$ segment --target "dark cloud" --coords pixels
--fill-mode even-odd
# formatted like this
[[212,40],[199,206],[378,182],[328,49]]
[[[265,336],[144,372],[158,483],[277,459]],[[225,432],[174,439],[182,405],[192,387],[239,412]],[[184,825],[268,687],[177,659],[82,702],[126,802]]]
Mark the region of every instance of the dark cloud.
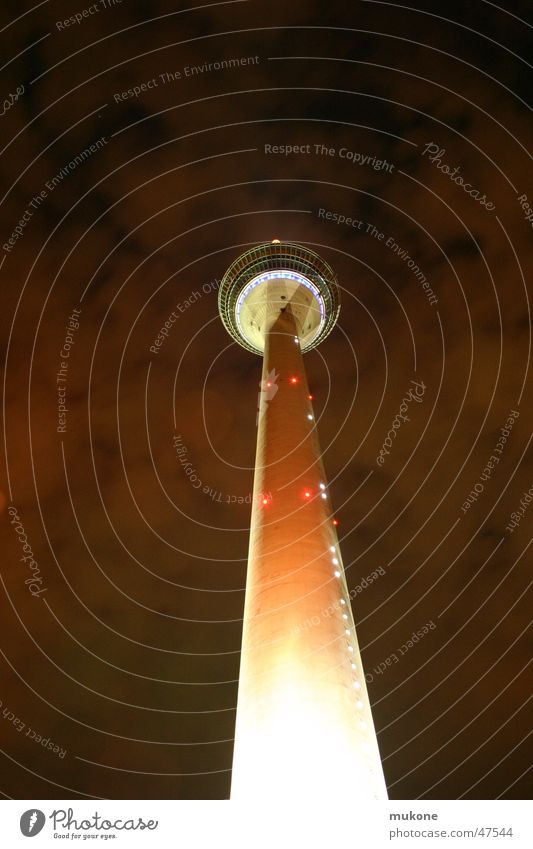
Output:
[[[526,793],[526,661],[527,512],[512,533],[506,528],[531,484],[528,364],[530,317],[524,286],[531,231],[517,197],[525,193],[530,133],[523,102],[530,95],[522,58],[528,55],[527,27],[493,4],[424,4],[418,11],[377,3],[298,3],[233,3],[181,14],[164,2],[124,4],[60,31],[55,23],[72,14],[71,4],[43,5],[2,32],[4,55],[12,56],[46,35],[5,69],[4,96],[24,84],[24,95],[2,117],[3,245],[28,209],[32,212],[10,252],[2,250],[1,344],[6,360],[6,453],[3,459],[3,518],[3,706],[68,751],[63,759],[39,749],[3,719],[4,793],[18,799],[96,796],[119,798],[225,798],[229,792],[255,442],[255,418],[261,360],[233,344],[217,316],[217,279],[246,246],[278,236],[310,245],[332,264],[343,289],[340,327],[306,359],[351,588],[380,565],[386,573],[354,597],[354,608],[365,667],[371,672],[429,620],[437,626],[401,660],[368,683],[391,798],[519,798]],[[46,597],[31,599],[7,507],[16,506],[46,582]],[[427,391],[381,469],[375,459],[412,379],[424,381]],[[83,300],[69,365],[67,432],[58,434],[56,382],[68,319]],[[495,468],[471,506],[461,509],[482,474],[512,410],[520,410]],[[496,205],[490,212],[422,153],[429,142],[445,150],[441,160]],[[192,487],[177,459],[173,439],[179,434],[203,487]],[[311,153],[285,156],[264,153],[264,144],[310,144]],[[258,62],[237,68],[185,71],[232,58],[260,56]],[[149,350],[176,304],[183,309],[157,354]],[[68,173],[34,210],[29,202],[65,167]],[[106,144],[69,171],[68,163],[103,136]],[[360,220],[360,228],[323,219],[321,209]],[[3,4],[5,26],[21,12],[15,2]],[[367,158],[361,165],[339,155],[341,148]],[[414,264],[439,300],[432,306]],[[391,163],[392,170],[376,170],[369,159]],[[333,155],[315,153],[314,144],[336,149]],[[513,14],[527,17],[527,3],[517,3]]]

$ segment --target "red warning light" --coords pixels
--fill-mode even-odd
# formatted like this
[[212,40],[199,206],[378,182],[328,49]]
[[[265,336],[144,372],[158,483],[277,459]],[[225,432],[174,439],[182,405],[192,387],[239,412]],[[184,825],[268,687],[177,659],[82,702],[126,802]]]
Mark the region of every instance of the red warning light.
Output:
[[268,500],[265,496],[262,500],[263,505],[267,505],[268,504]]
[[307,400],[313,400],[314,398],[315,397],[311,394],[308,394],[307,398],[309,399]]
[[290,379],[290,383],[293,384],[293,385],[298,383],[299,381],[297,377],[296,376],[292,376]]
[[307,499],[311,498],[312,493],[311,492],[310,490],[305,490],[304,495],[305,498]]
[[335,526],[338,526],[339,522],[339,520],[335,518],[332,520],[332,524]]
[[271,381],[267,381],[266,385],[268,389],[269,388],[272,386],[272,382]]

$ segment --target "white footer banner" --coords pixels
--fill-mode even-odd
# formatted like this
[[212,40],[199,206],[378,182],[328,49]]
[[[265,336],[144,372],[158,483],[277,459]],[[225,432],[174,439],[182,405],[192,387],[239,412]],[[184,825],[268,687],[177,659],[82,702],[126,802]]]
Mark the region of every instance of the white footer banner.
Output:
[[81,845],[111,846],[123,849],[130,847],[185,847],[193,849],[241,849],[293,849],[333,849],[338,846],[344,849],[382,849],[386,847],[470,847],[487,846],[496,849],[531,849],[533,842],[531,803],[524,801],[405,801],[360,803],[355,799],[349,802],[344,799],[334,806],[319,799],[309,799],[305,807],[287,800],[282,804],[265,798],[247,806],[225,801],[119,800],[78,801],[30,800],[0,802],[0,845],[10,849],[21,846],[44,847],[76,844]]

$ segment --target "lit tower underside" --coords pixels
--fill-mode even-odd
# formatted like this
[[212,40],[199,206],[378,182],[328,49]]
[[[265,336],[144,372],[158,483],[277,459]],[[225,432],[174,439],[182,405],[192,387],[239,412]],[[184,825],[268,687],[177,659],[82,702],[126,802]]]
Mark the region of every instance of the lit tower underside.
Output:
[[223,323],[238,343],[263,357],[263,365],[238,698],[231,796],[235,800],[350,797],[354,800],[387,799],[386,789],[314,419],[302,354],[319,344],[335,325],[339,309],[338,287],[332,269],[313,252],[293,243],[262,243],[238,258],[228,269],[220,287],[219,306]]

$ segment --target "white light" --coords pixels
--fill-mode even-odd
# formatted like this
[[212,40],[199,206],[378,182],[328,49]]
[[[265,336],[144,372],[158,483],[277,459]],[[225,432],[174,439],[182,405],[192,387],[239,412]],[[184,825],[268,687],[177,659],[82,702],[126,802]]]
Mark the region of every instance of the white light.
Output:
[[323,689],[323,681],[317,682],[315,691],[309,691],[297,683],[283,681],[283,686],[272,694],[273,698],[258,702],[256,713],[245,713],[249,725],[237,727],[231,794],[235,802],[250,805],[257,801],[257,794],[278,804],[290,798],[292,803],[304,806],[320,791],[320,802],[331,802],[333,810],[339,810],[339,805],[356,798],[362,804],[376,795],[373,770],[380,768],[379,760],[369,761],[361,748],[370,735],[359,728],[357,721],[365,715],[355,707],[355,698],[347,702],[344,711],[338,710],[334,699],[330,701]]
[[346,635],[350,635],[351,631],[350,633],[350,629],[345,629],[345,633]]
[[332,557],[332,562],[334,565],[338,565],[338,561],[339,562],[337,558],[335,556],[333,559]]
[[325,490],[325,484],[321,483],[319,485],[320,489]]
[[364,706],[362,701],[357,699],[356,706],[361,709]]
[[349,645],[348,648],[348,650],[349,652],[353,652],[353,647]]
[[341,605],[345,605],[346,603],[344,599],[340,599],[340,603]]
[[335,548],[334,546],[330,546],[330,549],[329,549],[331,552],[335,552]]
[[351,668],[355,670],[356,669],[356,665],[355,663],[351,663]]
[[307,417],[310,420],[314,419],[313,418],[312,414],[308,414]]
[[335,571],[334,573],[335,577],[339,578],[341,574],[340,571],[336,570]]
[[346,620],[348,619],[348,615],[346,614],[342,614],[342,618]]
[[362,729],[366,729],[367,727],[367,726],[366,722],[362,721],[359,722],[360,726]]
[[360,689],[360,683],[357,681],[355,681],[353,685],[355,689]]
[[320,317],[320,322],[308,344],[321,332],[325,322],[325,316],[326,310],[324,300],[317,286],[310,280],[302,274],[288,270],[278,270],[265,272],[250,280],[239,296],[235,309],[235,313],[236,321],[240,331],[245,335],[241,324],[240,317],[241,310],[248,294],[257,286],[270,280],[280,279],[284,280],[286,279],[294,281],[304,286],[311,291],[319,307]]
[[321,493],[321,495],[322,499],[326,499],[327,497],[326,493]]

